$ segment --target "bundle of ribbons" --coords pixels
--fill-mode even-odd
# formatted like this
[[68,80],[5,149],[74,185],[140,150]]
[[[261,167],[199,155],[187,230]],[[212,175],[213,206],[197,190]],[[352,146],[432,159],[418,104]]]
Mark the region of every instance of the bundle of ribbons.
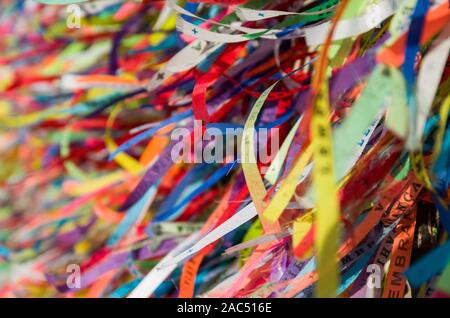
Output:
[[449,189],[450,179],[450,8],[447,0],[291,0],[152,1],[98,0],[1,0],[0,13],[0,297],[276,297],[405,298],[448,297],[450,293]]

